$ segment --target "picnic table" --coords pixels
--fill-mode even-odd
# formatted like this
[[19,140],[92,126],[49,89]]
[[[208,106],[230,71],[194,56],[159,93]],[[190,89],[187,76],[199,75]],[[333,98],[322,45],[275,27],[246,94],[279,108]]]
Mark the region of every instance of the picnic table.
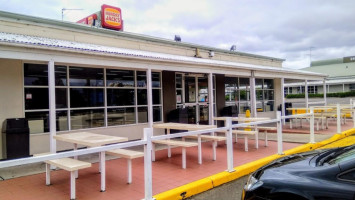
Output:
[[[69,133],[57,135],[53,136],[53,138],[59,141],[67,142],[69,143],[73,143],[74,147],[74,150],[77,150],[78,146],[79,145],[83,145],[89,147],[94,147],[101,146],[109,144],[117,143],[121,142],[128,141],[128,138],[124,137],[120,137],[107,135],[98,134],[89,132],[77,132],[73,133]],[[101,182],[101,191],[105,191],[105,152],[100,152],[99,154],[100,160]],[[74,158],[77,159],[77,157]],[[76,176],[77,178],[77,173]]]
[[[258,130],[260,129],[264,130],[265,134],[265,146],[267,146],[267,131],[270,130],[276,130],[276,128],[274,127],[263,127],[257,126],[259,127],[253,126],[247,126],[243,127],[240,127],[246,129],[244,130],[232,130],[232,133],[235,134],[235,138],[237,143],[237,134],[244,135],[245,145],[245,151],[248,151],[248,136],[251,135],[255,135],[255,147],[257,150],[259,145],[258,142]],[[226,122],[227,119],[230,118],[233,120],[231,121],[246,122],[253,122],[269,120],[271,119],[267,117],[259,117],[261,118],[253,117],[255,118],[250,117],[214,117],[214,120],[220,120]]]
[[[200,130],[217,128],[217,126],[213,125],[205,125],[193,124],[173,123],[162,123],[160,124],[155,124],[154,123],[153,128],[161,129],[165,129],[167,130],[167,134],[170,134],[170,129],[176,130],[180,130],[193,131]],[[172,140],[157,140],[152,142],[156,143],[165,144],[168,146],[168,157],[171,157],[171,150],[170,146],[178,146],[182,147],[182,151],[183,156],[182,163],[182,168],[186,169],[186,149],[184,148],[194,146],[191,142],[180,141]],[[202,165],[202,151],[201,138],[201,134],[199,134],[198,136],[197,134],[198,145],[197,143],[198,149],[198,163]],[[153,160],[155,156],[153,154]]]

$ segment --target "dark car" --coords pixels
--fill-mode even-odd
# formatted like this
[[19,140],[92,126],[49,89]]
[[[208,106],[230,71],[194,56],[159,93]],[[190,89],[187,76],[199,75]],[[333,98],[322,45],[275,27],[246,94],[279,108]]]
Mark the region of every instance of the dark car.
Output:
[[320,151],[315,151],[283,157],[259,169],[250,176],[244,188],[242,198],[244,200],[301,200],[305,199],[316,200],[328,200],[332,199],[341,200],[355,200],[355,145],[351,146]]

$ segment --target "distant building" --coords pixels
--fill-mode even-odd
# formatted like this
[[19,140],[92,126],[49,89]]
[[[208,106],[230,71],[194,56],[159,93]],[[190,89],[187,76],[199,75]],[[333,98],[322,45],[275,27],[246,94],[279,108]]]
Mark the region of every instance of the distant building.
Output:
[[[312,62],[310,67],[304,68],[301,70],[312,72],[316,72],[326,74],[328,75],[325,82],[326,86],[326,92],[329,93],[355,91],[355,56],[349,56],[351,57],[346,57],[334,59],[314,61]],[[290,82],[285,84],[285,95],[290,94],[298,94],[305,93],[305,82]],[[309,94],[323,94],[323,81],[317,81],[313,82],[307,82],[308,90]]]

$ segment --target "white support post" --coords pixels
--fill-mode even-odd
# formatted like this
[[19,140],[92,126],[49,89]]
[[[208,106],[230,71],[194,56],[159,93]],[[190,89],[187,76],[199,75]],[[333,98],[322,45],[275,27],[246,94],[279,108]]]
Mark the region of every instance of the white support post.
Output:
[[324,78],[323,83],[323,94],[324,102],[324,106],[327,106],[327,89],[325,88],[327,88],[326,84],[326,80]]
[[51,171],[50,173],[51,168],[50,170],[50,165],[46,163],[45,165],[46,167],[46,185],[50,185],[50,175]]
[[[285,105],[285,101],[284,86],[284,78],[281,78],[281,108],[282,116],[285,116],[285,112],[286,114],[285,109],[286,111]],[[286,122],[286,121],[284,118],[283,121],[282,119],[284,126]]]
[[186,169],[186,148],[184,147],[182,147],[182,168],[185,169]]
[[152,189],[152,143],[151,139],[152,135],[152,128],[144,128],[144,139],[147,143],[144,146],[144,168],[145,196],[144,200],[153,200]]
[[355,127],[355,101],[353,101],[351,106],[352,112],[353,126],[354,129]]
[[216,158],[216,152],[217,144],[217,140],[215,140],[215,142],[214,140],[212,144],[213,146],[213,159],[215,162]]
[[308,101],[309,103],[308,94],[308,82],[309,81],[305,80],[305,100],[306,108],[309,108],[309,104]]
[[341,113],[340,104],[337,104],[337,133],[341,133]]
[[128,177],[128,181],[127,179],[128,184],[131,184],[132,182],[132,159],[127,159],[127,167]]
[[314,107],[311,107],[310,112],[312,114],[310,120],[310,143],[313,144],[315,143],[314,127]]
[[228,131],[226,131],[227,145],[227,168],[228,166],[227,170],[228,172],[232,172],[235,171],[233,167],[233,152],[232,129],[232,118],[230,117],[228,117],[225,122],[226,122],[225,126],[228,127]]
[[201,136],[199,133],[197,140],[198,138],[198,145],[199,143],[198,148],[198,163],[201,164],[202,164],[202,145]]
[[75,175],[75,171],[71,171],[70,174],[70,189],[71,187],[70,192],[71,199],[75,199],[76,195],[76,189],[75,182],[76,184]]
[[214,106],[213,101],[214,97],[213,90],[213,75],[214,74],[210,73],[208,75],[208,97],[209,113],[209,124],[212,125],[214,124],[213,115],[214,117],[213,109],[214,111],[213,106]]
[[251,100],[250,98],[251,106],[251,116],[253,117],[257,117],[256,100],[255,82],[255,80],[254,71],[251,72],[250,83],[250,96]]
[[48,63],[48,75],[49,89],[48,87],[49,93],[49,119],[50,139],[50,143],[49,141],[50,147],[50,152],[52,153],[56,153],[56,140],[53,138],[56,134],[56,115],[55,90],[55,69],[54,62],[55,61],[51,60]]
[[283,146],[282,142],[283,144],[282,137],[282,127],[281,112],[279,111],[277,111],[277,121],[278,119],[277,126],[277,138],[278,150],[278,154],[281,155],[283,154]]
[[148,68],[147,71],[147,88],[148,110],[148,123],[150,128],[152,128],[153,124],[153,114],[152,97],[152,73],[150,68]]
[[100,161],[99,165],[100,163],[101,175],[101,192],[104,192],[106,187],[106,183],[105,179],[106,175],[105,171],[106,173],[105,160],[105,151],[101,152],[100,153]]

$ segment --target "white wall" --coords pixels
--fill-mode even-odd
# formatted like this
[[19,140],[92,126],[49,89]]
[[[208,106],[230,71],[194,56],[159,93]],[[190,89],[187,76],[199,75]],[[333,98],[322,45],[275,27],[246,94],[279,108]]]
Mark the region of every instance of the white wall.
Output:
[[[23,117],[23,93],[22,70],[22,62],[19,60],[12,60],[0,59],[0,131],[2,128],[2,124],[5,119],[10,118],[14,118]],[[0,137],[0,160],[2,157],[2,137]]]

